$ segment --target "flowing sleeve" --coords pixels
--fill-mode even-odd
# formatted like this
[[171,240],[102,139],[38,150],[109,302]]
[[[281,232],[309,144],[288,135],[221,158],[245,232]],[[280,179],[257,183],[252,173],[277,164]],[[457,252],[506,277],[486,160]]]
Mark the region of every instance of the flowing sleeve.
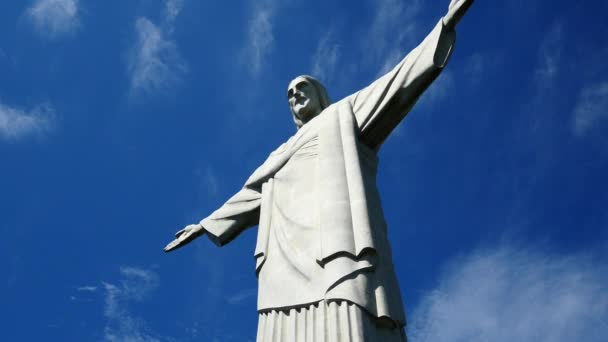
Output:
[[450,57],[455,41],[455,31],[446,29],[440,20],[430,34],[413,50],[408,54],[389,72],[362,90],[351,95],[345,99],[350,103],[360,130],[360,140],[372,149],[377,149],[393,130],[412,108],[420,96],[440,73]]
[[257,168],[245,183],[241,190],[234,195],[218,209],[200,222],[207,233],[212,242],[219,246],[225,245],[246,229],[259,223],[263,192],[263,187],[289,158],[289,154],[285,151],[289,143],[284,143],[277,150],[273,151],[263,164]]
[[224,204],[210,215],[201,221],[200,223],[207,232],[209,237],[216,245],[221,246],[231,241],[245,229],[257,224],[259,220],[261,199],[261,187],[246,185],[241,190],[234,195]]

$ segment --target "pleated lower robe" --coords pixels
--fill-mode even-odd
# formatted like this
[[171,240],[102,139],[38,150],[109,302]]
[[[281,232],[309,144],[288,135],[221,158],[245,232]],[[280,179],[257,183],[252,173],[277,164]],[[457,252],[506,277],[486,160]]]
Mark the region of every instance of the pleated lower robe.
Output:
[[328,302],[322,301],[308,306],[283,310],[273,310],[259,314],[259,319],[257,337],[257,342],[398,342],[407,342],[403,328],[381,322],[354,304],[344,301],[339,302],[335,301]]

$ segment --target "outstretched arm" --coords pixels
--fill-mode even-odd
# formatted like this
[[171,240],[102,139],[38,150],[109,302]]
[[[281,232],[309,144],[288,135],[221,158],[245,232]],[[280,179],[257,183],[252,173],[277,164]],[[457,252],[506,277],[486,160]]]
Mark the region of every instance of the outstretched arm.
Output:
[[205,233],[204,228],[199,224],[191,224],[179,231],[175,235],[175,239],[168,244],[163,250],[167,253],[184,246]]
[[229,242],[233,239],[245,229],[259,223],[262,195],[264,185],[288,158],[289,154],[284,152],[286,144],[284,144],[268,156],[270,157],[256,170],[246,182],[242,189],[233,196],[223,205],[217,210],[197,224],[189,225],[176,233],[176,238],[164,248],[165,252],[169,252],[185,245],[200,236],[207,234],[211,241],[220,246]]
[[232,240],[241,232],[247,228],[256,224],[259,220],[259,211],[261,200],[261,189],[246,185],[244,188],[233,196],[221,207],[199,223],[189,225],[175,234],[176,238],[164,248],[164,252],[169,252],[184,246],[200,236],[206,233],[215,244],[220,246],[225,244]]
[[449,59],[455,42],[455,34],[454,27],[470,6],[474,0],[452,0],[447,13],[424,40],[413,50],[408,54],[389,72],[362,90],[350,96],[346,100],[350,103],[360,129],[360,140],[372,149],[377,149],[415,104],[422,94],[438,76]]
[[445,27],[449,30],[453,30],[458,23],[461,19],[466,13],[472,4],[473,4],[474,0],[451,0],[448,10],[447,14],[441,19]]
[[169,243],[164,249],[165,252],[170,252],[187,244],[206,233],[209,237],[216,245],[221,246],[227,243],[233,239],[241,232],[247,228],[257,224],[259,220],[261,197],[261,187],[256,186],[256,184],[246,184],[240,191],[233,196],[221,207],[199,223],[189,225],[175,234],[176,239]]

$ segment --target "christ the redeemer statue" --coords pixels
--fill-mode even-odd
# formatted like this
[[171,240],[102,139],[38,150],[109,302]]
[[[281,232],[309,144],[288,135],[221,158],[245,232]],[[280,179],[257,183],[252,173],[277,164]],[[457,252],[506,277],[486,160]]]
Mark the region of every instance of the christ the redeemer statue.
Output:
[[452,0],[447,13],[424,40],[388,73],[365,88],[331,105],[323,85],[310,76],[299,76],[289,83],[287,94],[288,102],[298,131],[268,156],[267,160],[249,177],[242,189],[208,217],[177,232],[176,239],[164,249],[168,252],[184,245],[205,234],[218,246],[228,243],[248,227],[259,225],[255,251],[256,269],[259,284],[258,301],[259,322],[257,342],[276,341],[407,341],[404,329],[406,322],[401,296],[393,266],[387,231],[376,183],[377,153],[382,143],[414,105],[419,97],[436,78],[447,63],[454,46],[456,25],[471,5],[474,0]]

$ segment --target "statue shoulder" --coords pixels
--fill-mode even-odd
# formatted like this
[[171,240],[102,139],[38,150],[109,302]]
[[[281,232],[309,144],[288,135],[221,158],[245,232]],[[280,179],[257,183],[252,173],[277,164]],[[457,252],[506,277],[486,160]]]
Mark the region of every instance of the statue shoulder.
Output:
[[286,151],[288,145],[293,138],[293,135],[292,137],[288,139],[285,143],[283,143],[276,149],[270,153],[270,156],[273,156],[281,154]]

